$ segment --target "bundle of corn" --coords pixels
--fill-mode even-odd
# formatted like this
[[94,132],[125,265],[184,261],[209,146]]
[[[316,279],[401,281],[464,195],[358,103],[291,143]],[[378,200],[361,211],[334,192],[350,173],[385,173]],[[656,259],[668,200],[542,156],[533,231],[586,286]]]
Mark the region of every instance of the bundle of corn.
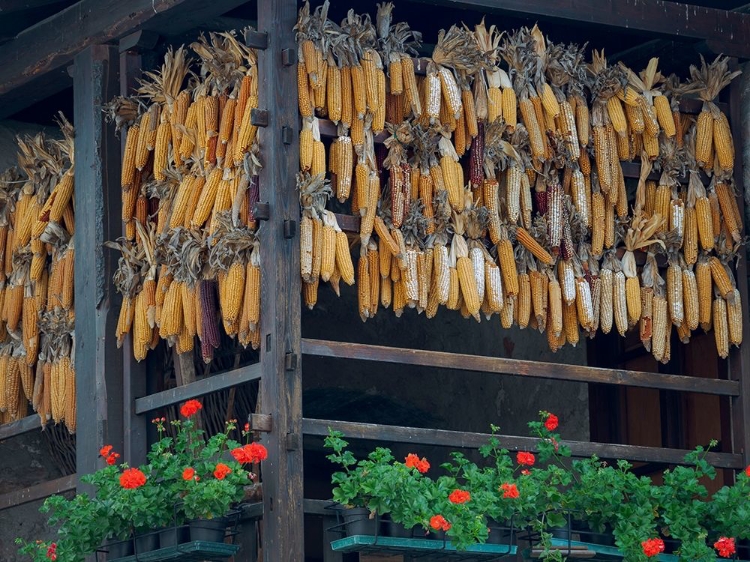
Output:
[[234,32],[204,35],[189,47],[198,55],[198,65],[193,73],[185,48],[169,50],[159,71],[146,73],[135,98],[116,98],[108,108],[119,129],[127,127],[122,173],[124,238],[112,246],[123,253],[115,282],[124,299],[117,334],[119,344],[132,329],[134,354],[139,361],[163,339],[179,353],[191,353],[198,335],[204,360],[209,362],[220,342],[219,321],[229,336],[239,336],[240,344],[257,346],[259,314],[259,247],[252,207],[258,200],[258,173],[261,167],[252,112],[258,107],[256,53],[239,42]]
[[42,134],[18,140],[19,148],[18,158],[20,170],[9,169],[0,177],[0,281],[2,296],[0,331],[0,424],[26,416],[29,402],[38,413],[43,427],[51,418],[57,423],[64,421],[70,432],[75,432],[75,377],[72,341],[75,317],[73,302],[74,247],[72,238],[75,230],[73,203],[74,174],[73,151],[73,128],[61,114],[59,122],[63,139],[49,140]]
[[729,61],[728,57],[718,56],[711,64],[706,64],[705,59],[701,56],[701,68],[691,65],[690,70],[692,88],[703,102],[703,106],[696,123],[695,150],[696,161],[700,167],[708,169],[715,168],[731,175],[734,164],[734,146],[731,130],[727,118],[714,102],[720,91],[742,72],[738,70],[731,73],[728,69]]
[[[718,62],[696,73],[706,76],[688,83],[661,76],[654,58],[640,74],[622,65],[609,65],[603,53],[595,50],[590,64],[584,62],[585,46],[556,44],[546,39],[538,27],[519,29],[506,36],[483,21],[471,31],[458,25],[440,32],[430,59],[411,60],[421,36],[404,23],[393,23],[393,4],[380,4],[374,24],[369,15],[350,12],[340,25],[327,20],[328,2],[313,11],[305,3],[297,25],[300,53],[301,170],[314,176],[328,172],[337,198],[342,205],[351,197],[351,212],[359,217],[358,309],[363,320],[375,315],[380,304],[400,316],[407,307],[434,318],[441,305],[477,319],[499,313],[501,324],[546,330],[551,348],[577,344],[581,327],[588,336],[615,327],[622,336],[638,323],[643,343],[662,361],[670,357],[665,323],[653,339],[654,319],[675,325],[683,342],[698,325],[711,329],[711,313],[694,312],[692,290],[712,292],[711,266],[727,264],[740,239],[741,223],[728,170],[716,161],[714,177],[706,192],[694,159],[696,127],[678,111],[681,98],[702,89],[707,110],[721,87],[733,77]],[[317,207],[303,200],[303,215],[310,252],[302,263],[306,305],[315,305],[316,230],[337,231],[335,216],[326,209],[326,196]],[[632,212],[621,160],[641,159],[641,175]],[[634,256],[657,243],[665,244],[668,267],[660,272],[653,252],[640,273]],[[326,164],[326,147],[321,120],[327,116],[337,125]],[[681,282],[681,317],[673,294]],[[376,134],[385,131],[384,144],[375,148]],[[650,180],[652,166],[661,172],[658,183]],[[338,279],[335,260],[331,281],[336,291]]]

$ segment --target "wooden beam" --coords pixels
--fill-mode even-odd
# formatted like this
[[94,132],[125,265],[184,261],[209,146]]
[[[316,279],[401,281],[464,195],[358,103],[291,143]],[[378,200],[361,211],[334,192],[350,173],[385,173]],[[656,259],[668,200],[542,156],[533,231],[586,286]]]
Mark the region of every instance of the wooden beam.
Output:
[[261,256],[262,279],[261,346],[262,380],[260,386],[260,402],[263,413],[273,415],[273,430],[265,436],[269,455],[264,468],[263,495],[264,508],[263,561],[268,562],[304,559],[303,479],[302,435],[301,431],[302,393],[300,361],[301,288],[298,228],[294,228],[295,236],[285,238],[285,231],[292,232],[285,224],[298,223],[300,214],[299,200],[295,187],[295,171],[298,167],[299,150],[298,146],[299,122],[295,101],[297,95],[296,64],[284,64],[283,50],[297,50],[293,28],[297,19],[297,0],[257,0],[258,31],[268,35],[268,47],[258,52],[259,84],[259,108],[268,111],[268,125],[258,131],[264,166],[260,174],[260,199],[269,204],[270,218],[261,223],[259,237],[264,241]]
[[261,365],[257,363],[218,374],[212,375],[189,384],[177,387],[139,398],[135,399],[135,412],[139,415],[194,398],[243,384],[261,378]]
[[[437,446],[475,449],[487,444],[492,435],[488,434],[374,424],[303,418],[303,430],[305,435],[324,436],[328,435],[328,428],[343,432],[347,438]],[[583,458],[595,455],[603,459],[623,459],[633,461],[669,464],[685,464],[684,457],[692,451],[687,450],[615,444],[597,443],[565,440],[565,444],[569,446],[574,457]],[[525,450],[536,450],[539,440],[535,438],[503,435],[495,435],[502,447],[512,451]],[[727,453],[706,453],[706,460],[714,466],[720,468],[744,468],[742,455]]]
[[432,367],[550,379],[674,390],[719,395],[739,395],[739,383],[731,381],[617,369],[611,369],[505,358],[390,347],[374,345],[317,340],[304,338],[302,342],[302,354],[319,356]]
[[743,41],[750,33],[750,16],[730,11],[692,5],[664,0],[456,0],[416,0],[422,3],[475,9],[486,13],[537,16],[541,19],[561,20],[578,25],[591,24],[648,33],[658,36],[692,41],[705,40],[714,52],[750,59],[750,45]]
[[49,481],[33,486],[0,495],[0,511],[28,503],[48,497],[52,495],[74,490],[76,487],[77,475],[73,474],[64,477]]
[[[740,384],[740,394],[731,400],[732,452],[743,454],[745,465],[750,465],[750,394],[750,346],[746,343],[738,348],[733,347],[730,353],[728,378]],[[738,188],[737,201],[742,219],[742,238],[747,234],[746,222],[747,218],[743,196],[747,187],[744,184],[743,135],[739,134],[743,112],[747,112],[750,107],[750,101],[746,100],[742,104],[742,81],[736,78],[730,86],[729,118],[734,130],[734,142],[735,152],[739,157],[735,158],[734,167],[734,179]],[[748,288],[747,248],[743,246],[744,258],[739,260],[736,277],[743,307],[742,320],[744,334],[750,329],[750,318],[748,314],[749,293]],[[732,69],[736,69],[738,65],[733,60]]]
[[45,427],[41,424],[39,415],[33,414],[23,418],[6,424],[0,425],[0,441],[20,435],[36,431],[41,431]]
[[220,15],[243,3],[243,0],[214,0],[207,2],[200,0],[131,0],[124,2],[117,0],[82,0],[22,32],[13,40],[0,47],[0,66],[3,70],[3,79],[0,83],[0,95],[5,94],[37,77],[70,63],[76,55],[89,46],[111,42],[141,28],[156,30],[162,29],[177,33],[182,32],[211,17]]
[[[123,461],[132,466],[138,466],[146,462],[148,449],[148,429],[149,421],[147,417],[139,415],[136,409],[136,398],[147,394],[148,369],[146,361],[136,362],[133,352],[132,329],[127,335],[121,349],[123,370]],[[143,57],[142,52],[151,49],[156,42],[153,32],[140,31],[122,39],[118,44],[120,70],[119,83],[120,95],[127,96],[132,95],[139,84],[139,80],[142,76]],[[124,153],[126,135],[122,134],[120,140],[120,154]],[[121,223],[121,231],[123,235],[125,228]]]
[[77,419],[76,462],[79,475],[90,473],[101,467],[96,453],[103,444],[112,444],[116,450],[123,451],[123,407],[122,352],[117,348],[114,336],[119,310],[114,304],[119,301],[111,280],[117,265],[117,256],[112,252],[104,252],[103,243],[121,235],[120,155],[119,142],[115,138],[113,125],[106,123],[102,106],[119,92],[119,53],[115,46],[92,46],[75,57],[74,81],[75,139],[75,206],[77,210],[75,269],[75,301],[80,305],[76,312],[75,360],[77,397]]

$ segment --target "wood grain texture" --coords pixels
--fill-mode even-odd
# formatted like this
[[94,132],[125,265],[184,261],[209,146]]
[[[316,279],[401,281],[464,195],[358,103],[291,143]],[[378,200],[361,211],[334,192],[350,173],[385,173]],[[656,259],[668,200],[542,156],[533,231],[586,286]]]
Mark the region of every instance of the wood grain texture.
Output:
[[259,237],[262,242],[261,263],[262,274],[261,349],[262,378],[260,388],[261,413],[272,414],[273,430],[263,436],[270,454],[264,464],[263,498],[264,504],[264,530],[263,561],[269,562],[304,560],[303,485],[303,464],[301,435],[302,393],[300,361],[292,361],[286,368],[286,354],[300,356],[301,292],[299,245],[299,237],[284,238],[284,221],[299,221],[300,211],[294,172],[300,167],[298,142],[284,143],[283,133],[284,127],[295,140],[299,133],[299,121],[296,109],[296,65],[284,66],[282,62],[282,50],[296,48],[293,29],[297,18],[297,3],[293,0],[258,0],[258,31],[268,34],[268,48],[258,52],[259,82],[259,108],[268,110],[268,126],[260,129],[258,133],[264,166],[260,174],[260,200],[268,203],[270,218],[260,225]]
[[75,361],[77,397],[77,469],[80,475],[99,469],[98,449],[105,444],[112,444],[116,450],[123,451],[123,407],[122,352],[117,349],[114,335],[119,310],[114,287],[110,281],[117,265],[117,257],[113,251],[104,252],[103,241],[116,239],[121,234],[120,207],[121,203],[119,182],[120,146],[115,137],[113,125],[106,125],[102,105],[119,92],[118,68],[119,64],[117,47],[95,46],[86,49],[76,57],[74,77],[75,143],[75,206],[76,210],[75,261],[75,288],[76,316]]
[[261,374],[261,365],[257,363],[243,367],[207,377],[188,384],[134,399],[134,412],[139,415],[194,398],[229,388],[241,385],[260,378]]
[[[475,449],[487,443],[492,436],[488,434],[374,424],[303,418],[303,428],[305,435],[326,436],[330,428],[344,433],[347,438],[426,445],[444,446],[454,448],[466,448]],[[569,446],[574,457],[582,458],[596,455],[603,459],[623,459],[634,461],[670,464],[684,464],[684,458],[690,451],[686,450],[614,444],[596,443],[565,440],[565,444]],[[534,438],[503,435],[495,435],[502,447],[512,451],[535,451],[539,440]],[[742,455],[726,453],[707,453],[706,460],[718,468],[744,468]]]
[[23,434],[41,430],[43,427],[41,423],[40,418],[37,414],[33,414],[21,419],[5,424],[0,425],[0,441]]
[[739,394],[739,384],[734,381],[720,380],[647,372],[622,370],[504,358],[390,347],[374,345],[317,340],[304,338],[302,342],[303,354],[319,356],[432,367],[550,379],[674,390],[710,394],[735,396]]
[[590,24],[650,33],[658,37],[671,37],[691,41],[705,40],[708,47],[717,53],[744,58],[750,57],[750,44],[743,40],[750,34],[750,16],[735,12],[663,0],[503,0],[499,2],[495,0],[417,0],[426,4],[446,6],[459,6],[492,14],[522,14],[527,17],[535,15],[548,20],[562,20],[579,24]]
[[58,479],[52,480],[30,487],[0,495],[0,511],[10,508],[28,503],[48,497],[52,495],[76,489],[77,475],[73,474]]

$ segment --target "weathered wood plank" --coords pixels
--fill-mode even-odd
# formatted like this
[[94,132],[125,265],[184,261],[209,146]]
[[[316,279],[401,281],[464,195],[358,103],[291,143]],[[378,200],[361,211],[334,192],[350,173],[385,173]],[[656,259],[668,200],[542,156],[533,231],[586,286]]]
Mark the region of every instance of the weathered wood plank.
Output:
[[[269,204],[270,218],[260,226],[262,281],[261,344],[262,379],[260,386],[260,401],[262,412],[273,416],[273,430],[267,434],[268,458],[265,462],[263,489],[264,513],[263,558],[265,562],[304,560],[303,507],[303,468],[301,428],[302,396],[300,361],[300,330],[301,316],[298,236],[284,238],[284,221],[299,221],[300,211],[295,179],[299,155],[298,141],[299,121],[295,108],[296,92],[296,65],[283,65],[282,50],[296,49],[293,28],[297,18],[297,3],[293,0],[258,0],[258,31],[268,34],[268,48],[259,52],[259,108],[268,110],[268,126],[258,131],[264,166],[260,175],[260,199]],[[287,363],[287,354],[296,359]]]
[[243,3],[244,0],[214,0],[210,3],[199,0],[132,0],[125,2],[114,0],[80,0],[80,1],[26,30],[0,48],[0,66],[3,70],[3,79],[0,83],[0,96],[24,84],[33,78],[68,64],[80,52],[87,47],[116,40],[142,27],[153,30],[166,29],[175,33],[182,32],[211,17],[220,15]]
[[[146,362],[137,363],[133,354],[132,331],[127,336],[121,350],[123,369],[123,460],[133,466],[145,463],[148,449],[148,418],[137,414],[135,407],[135,399],[147,394],[147,373]],[[141,51],[154,43],[147,32],[138,32],[137,37],[129,36],[118,44],[120,72],[120,96],[132,95],[139,84],[138,80],[142,75],[142,60]],[[120,151],[124,153],[126,135],[122,134],[120,141]],[[123,224],[120,231],[124,230]]]
[[[742,455],[746,465],[750,464],[750,393],[750,345],[746,342],[739,348],[732,348],[729,358],[729,369],[728,378],[733,381],[737,381],[740,386],[739,395],[731,399],[732,443],[732,451]],[[743,238],[747,233],[746,223],[747,219],[743,194],[745,193],[743,151],[742,141],[744,137],[740,133],[742,111],[747,111],[747,107],[742,108],[741,89],[741,80],[735,79],[730,86],[729,118],[733,129],[733,137],[736,157],[734,164],[734,177],[737,188],[737,201],[742,219],[742,232]],[[749,301],[747,259],[739,259],[736,278],[742,302],[743,333],[746,339],[750,333],[750,316],[748,312]],[[747,248],[743,247],[741,251],[745,253],[743,257],[747,258]],[[737,67],[736,61],[732,61],[733,67]]]
[[40,431],[44,428],[41,423],[40,418],[36,413],[6,424],[0,425],[0,441],[20,435],[36,431]]
[[663,0],[503,0],[499,2],[495,0],[417,0],[427,4],[471,8],[494,14],[511,14],[536,15],[542,19],[563,20],[578,25],[594,24],[600,26],[644,32],[663,37],[669,36],[686,41],[706,40],[709,47],[715,52],[743,58],[750,58],[750,46],[741,40],[750,34],[750,16],[734,12]]
[[119,141],[115,140],[113,126],[105,123],[102,105],[119,92],[119,65],[117,47],[93,45],[76,56],[74,76],[75,144],[75,206],[77,213],[75,244],[75,280],[76,324],[75,355],[77,402],[77,470],[82,475],[95,471],[99,466],[97,453],[102,444],[111,444],[118,450],[123,451],[122,352],[117,349],[114,334],[119,311],[115,305],[118,301],[111,279],[118,263],[114,252],[104,252],[103,241],[116,239],[121,234],[119,173],[120,159]]
[[204,378],[192,383],[135,399],[135,413],[139,415],[171,405],[246,383],[261,378],[261,365],[257,363]]
[[[456,448],[477,448],[487,443],[492,435],[488,434],[431,429],[303,418],[303,430],[305,435],[326,436],[329,428],[343,432],[347,438],[426,445],[444,446]],[[565,444],[569,446],[574,457],[584,458],[595,455],[603,459],[623,459],[633,461],[672,464],[684,464],[684,458],[690,451],[686,450],[628,445],[597,443],[565,440]],[[539,440],[534,438],[502,435],[495,435],[501,446],[509,450],[536,450]],[[728,453],[708,453],[705,458],[713,465],[720,468],[744,468],[743,455]]]
[[617,369],[612,369],[504,358],[401,348],[364,344],[317,340],[305,338],[302,342],[302,352],[307,355],[424,366],[530,377],[664,389],[710,394],[735,396],[739,394],[739,384],[734,381],[716,380],[693,377]]
[[0,511],[49,497],[52,495],[76,489],[77,475],[73,474],[58,479],[52,480],[30,487],[0,495]]

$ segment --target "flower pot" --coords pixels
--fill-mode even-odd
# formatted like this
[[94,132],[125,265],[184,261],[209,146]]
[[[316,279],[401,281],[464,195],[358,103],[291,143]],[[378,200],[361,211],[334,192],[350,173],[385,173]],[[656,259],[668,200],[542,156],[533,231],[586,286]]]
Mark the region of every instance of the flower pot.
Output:
[[186,526],[179,526],[177,527],[170,527],[163,529],[159,532],[159,540],[160,548],[163,548],[185,543],[190,541],[190,529]]
[[143,554],[159,549],[159,532],[147,532],[135,537],[135,552],[138,554]]
[[487,525],[490,531],[486,543],[491,544],[509,544],[511,534],[510,527],[510,522],[500,522],[488,518]]
[[378,518],[370,518],[370,511],[366,508],[350,508],[343,510],[342,514],[345,522],[348,536],[363,535],[368,535],[373,536],[378,534]]
[[195,519],[189,522],[190,538],[191,541],[199,541],[220,543],[224,542],[224,538],[228,520],[224,517],[209,519]]
[[108,554],[107,559],[109,560],[113,560],[129,556],[133,554],[133,542],[131,538],[122,541],[115,539],[109,541],[104,547]]
[[413,534],[413,527],[407,529],[403,524],[395,522],[389,519],[383,522],[383,526],[384,534],[391,537],[406,538],[411,538]]

